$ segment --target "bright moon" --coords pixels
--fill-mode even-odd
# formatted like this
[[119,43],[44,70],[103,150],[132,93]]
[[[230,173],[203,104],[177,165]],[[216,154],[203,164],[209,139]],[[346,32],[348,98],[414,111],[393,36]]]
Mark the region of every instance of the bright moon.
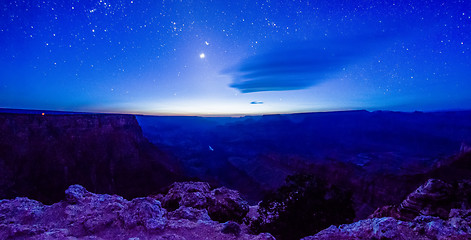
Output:
[[205,54],[203,53],[202,53],[199,55],[201,59],[204,59],[205,58]]

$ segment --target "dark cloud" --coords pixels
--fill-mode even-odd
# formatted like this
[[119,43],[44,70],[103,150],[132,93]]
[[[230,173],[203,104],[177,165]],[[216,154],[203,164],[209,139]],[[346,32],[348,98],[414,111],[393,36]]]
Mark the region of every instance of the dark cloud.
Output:
[[385,42],[386,36],[382,35],[376,35],[351,38],[335,39],[313,42],[302,42],[286,44],[264,54],[254,56],[244,60],[230,70],[224,71],[234,79],[230,86],[239,90],[244,93],[267,91],[276,91],[295,90],[308,88],[322,82],[331,74],[337,72],[347,65],[355,62],[368,55],[372,50],[377,48]]

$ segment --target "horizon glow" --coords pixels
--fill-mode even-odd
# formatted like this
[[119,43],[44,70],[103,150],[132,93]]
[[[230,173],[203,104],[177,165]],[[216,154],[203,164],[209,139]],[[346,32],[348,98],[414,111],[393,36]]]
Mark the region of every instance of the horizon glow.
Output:
[[438,2],[430,0],[408,1],[292,1],[197,1],[115,1],[89,0],[77,2],[52,1],[48,2],[20,0],[1,2],[0,14],[0,108],[8,108],[89,112],[127,113],[153,115],[230,115],[234,116],[325,111],[357,110],[431,111],[471,109],[471,2],[458,0]]

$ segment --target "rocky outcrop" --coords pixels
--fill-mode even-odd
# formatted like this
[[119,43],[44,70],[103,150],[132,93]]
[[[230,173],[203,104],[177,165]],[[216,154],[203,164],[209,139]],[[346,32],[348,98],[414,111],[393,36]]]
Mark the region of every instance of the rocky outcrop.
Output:
[[429,179],[425,184],[421,186],[407,197],[400,205],[398,209],[405,216],[404,219],[406,219],[408,215],[423,215],[438,216],[444,218],[448,215],[449,210],[447,205],[449,205],[452,200],[451,197],[452,197],[453,189],[451,185],[437,179]]
[[411,220],[420,215],[434,216],[446,219],[450,213],[451,209],[456,208],[461,208],[465,209],[470,208],[471,200],[471,181],[467,180],[463,180],[455,183],[456,184],[449,184],[441,180],[435,179],[429,179],[426,183],[417,188],[413,193],[409,194],[405,200],[401,204],[387,206],[377,209],[371,216],[372,218],[379,217],[393,217],[400,220]]
[[85,114],[52,115],[30,114],[12,114],[2,113],[0,119],[0,199],[21,196],[33,198],[45,203],[52,203],[63,199],[64,190],[71,184],[80,184],[95,192],[115,194],[119,194],[126,198],[131,198],[148,195],[180,179],[180,170],[174,159],[151,144],[143,137],[141,129],[135,117],[131,115]]
[[304,238],[304,240],[325,239],[421,239],[425,240],[432,239],[471,239],[471,211],[470,207],[471,197],[471,182],[467,180],[463,180],[452,184],[447,183],[441,180],[433,179],[429,179],[426,183],[422,185],[409,195],[401,204],[386,206],[379,209],[368,219],[363,220],[350,224],[341,225],[337,227],[332,226],[312,236]]
[[218,188],[211,190],[208,183],[200,182],[176,182],[170,186],[170,190],[168,192],[162,199],[163,206],[169,209],[191,208],[208,210],[206,211],[212,219],[221,222],[225,222],[231,220],[238,222],[241,222],[250,209],[246,201],[242,199],[238,192],[224,187]]
[[26,198],[18,198],[11,200],[0,200],[0,239],[68,239],[72,238],[89,239],[176,239],[180,240],[191,239],[249,239],[268,240],[275,239],[269,234],[251,235],[247,233],[247,227],[232,221],[221,223],[211,220],[205,209],[198,209],[183,206],[171,212],[162,207],[160,201],[150,197],[138,198],[129,201],[117,195],[97,194],[89,192],[80,185],[72,185],[66,191],[65,200],[51,205],[44,205],[37,201]]
[[182,206],[198,208],[206,208],[209,206],[210,196],[210,187],[208,183],[202,182],[176,182],[171,185],[169,190],[167,194],[162,198],[162,202],[164,206],[168,209],[176,209]]
[[60,229],[61,232],[66,232],[72,236],[85,236],[91,233],[105,232],[108,228],[113,228],[129,230],[140,228],[147,230],[162,230],[167,223],[166,210],[162,208],[160,202],[151,198],[137,198],[130,201],[116,195],[100,195],[88,192],[86,189],[79,185],[72,185],[66,191],[66,200],[50,206],[44,205],[37,201],[26,198],[17,198],[13,200],[0,200],[0,217],[3,228],[12,230],[9,237],[22,237],[23,233],[15,233],[19,225],[21,229],[27,229],[33,225],[34,229],[43,229],[45,233],[52,229]]
[[366,219],[348,225],[332,226],[320,232],[313,236],[303,238],[303,240],[338,239],[394,239],[405,240],[412,239],[423,240],[462,239],[471,239],[471,210],[464,210],[452,209],[448,219],[444,220],[438,217],[426,216],[420,216],[411,221],[403,221],[390,217]]
[[222,222],[233,220],[239,222],[245,217],[249,210],[249,207],[246,201],[245,201],[240,197],[238,192],[224,187],[220,187],[211,191],[212,203],[210,207],[208,208],[208,212],[212,219]]

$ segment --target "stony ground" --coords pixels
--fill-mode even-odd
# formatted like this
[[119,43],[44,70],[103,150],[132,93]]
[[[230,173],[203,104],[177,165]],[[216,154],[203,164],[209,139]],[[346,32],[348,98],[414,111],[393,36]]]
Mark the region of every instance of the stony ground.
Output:
[[[0,239],[130,239],[134,240],[153,239],[159,240],[240,239],[271,240],[276,239],[267,232],[256,235],[250,234],[247,226],[256,214],[257,206],[250,206],[242,199],[237,191],[225,188],[212,189],[206,182],[185,182],[172,184],[167,194],[128,200],[116,195],[98,194],[92,193],[79,185],[72,185],[65,191],[65,200],[51,205],[45,205],[37,201],[26,198],[18,198],[10,200],[0,200]],[[461,181],[451,184],[435,179],[430,179],[407,197],[401,204],[382,207],[368,218],[354,223],[330,227],[314,235],[303,238],[303,240],[330,239],[417,239],[423,240],[471,239],[471,211],[470,207],[471,181]]]
[[[239,223],[249,210],[248,204],[239,197],[238,192],[224,188],[210,190],[208,183],[189,183],[175,183],[166,196],[158,196],[164,204],[168,206],[169,211],[163,207],[160,201],[153,197],[137,198],[129,201],[117,195],[97,194],[89,192],[80,185],[72,185],[66,191],[66,199],[52,205],[44,205],[37,201],[26,198],[20,198],[0,201],[0,239],[135,239],[171,239],[175,240],[194,239],[275,239],[269,234],[249,235],[246,226]],[[212,218],[220,220],[221,222],[212,220]]]

